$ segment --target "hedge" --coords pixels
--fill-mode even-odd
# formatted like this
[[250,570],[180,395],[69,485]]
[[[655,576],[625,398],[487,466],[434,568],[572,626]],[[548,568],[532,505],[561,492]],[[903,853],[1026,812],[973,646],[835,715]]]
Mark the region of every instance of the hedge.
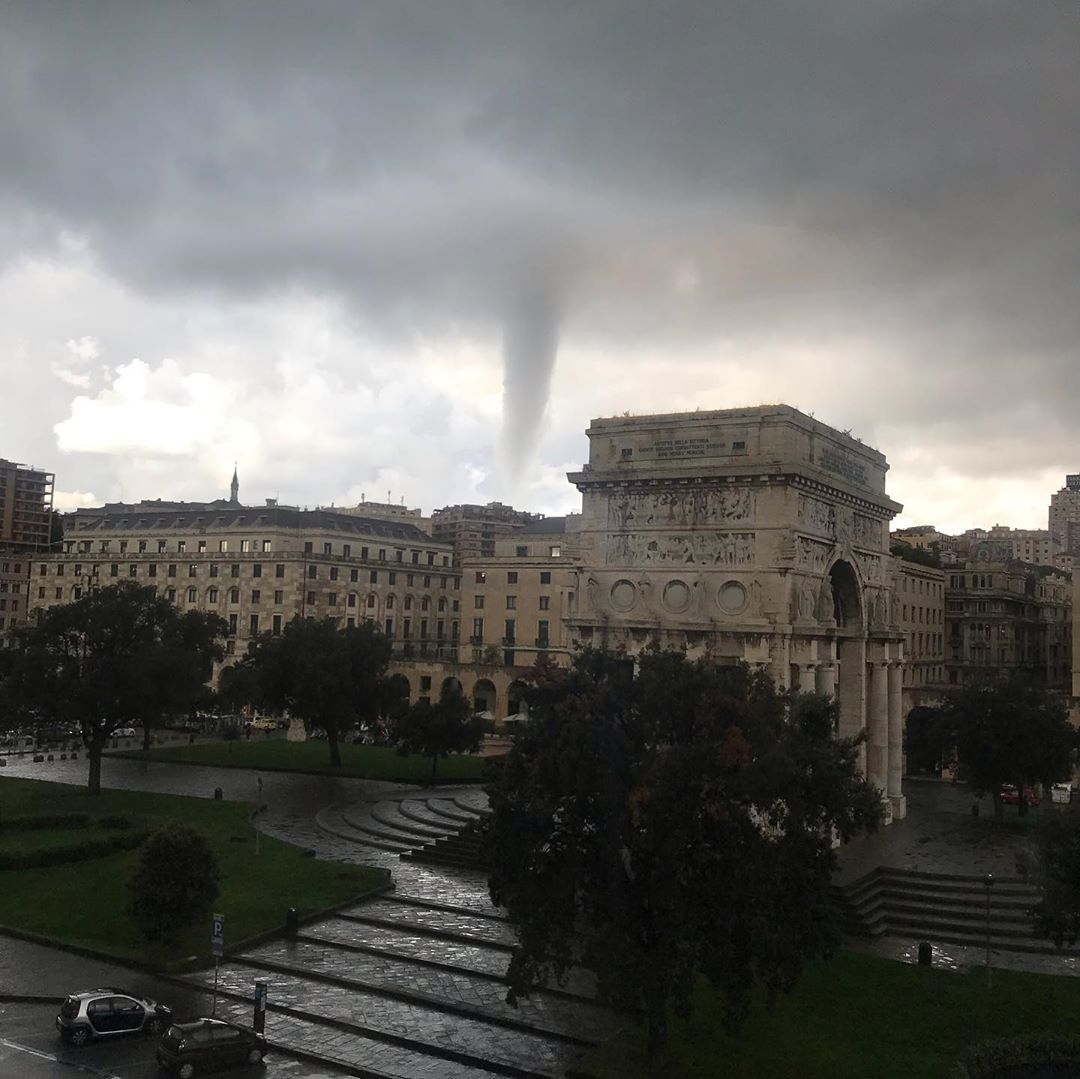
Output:
[[1013,1038],[994,1040],[975,1044],[965,1051],[950,1071],[949,1079],[986,1079],[1000,1070],[1023,1065],[1056,1064],[1080,1064],[1080,1037],[1060,1034],[1044,1033]]
[[140,832],[125,832],[106,838],[75,845],[28,851],[0,852],[0,870],[15,870],[47,867],[100,858],[122,851],[134,849],[144,841],[148,833]]
[[86,814],[80,813],[59,815],[46,815],[16,818],[0,819],[0,830],[15,831],[22,831],[41,830],[59,828],[76,828],[88,826],[90,817]]

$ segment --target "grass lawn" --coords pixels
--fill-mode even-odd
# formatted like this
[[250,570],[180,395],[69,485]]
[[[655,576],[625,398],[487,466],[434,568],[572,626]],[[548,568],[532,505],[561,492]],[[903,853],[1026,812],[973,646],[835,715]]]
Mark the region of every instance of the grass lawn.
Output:
[[[282,926],[287,908],[295,906],[301,915],[339,903],[384,882],[384,874],[373,869],[305,858],[300,848],[261,835],[258,855],[247,804],[110,789],[93,798],[80,787],[13,778],[0,778],[0,818],[82,812],[91,816],[124,815],[139,829],[152,829],[171,822],[183,822],[204,833],[216,853],[221,871],[221,891],[213,909],[225,915],[226,949],[247,937]],[[49,937],[103,954],[160,963],[209,953],[210,923],[198,924],[170,955],[148,954],[125,910],[128,900],[126,885],[138,856],[134,850],[97,859],[45,868],[0,871],[0,926]],[[0,829],[0,849],[26,849],[28,843],[57,846],[57,835],[49,830],[6,834]],[[65,843],[102,834],[93,823],[88,829],[62,830]]]
[[[336,770],[329,765],[329,749],[324,741],[288,742],[282,739],[262,740],[256,735],[249,739],[133,751],[123,755],[158,761],[194,763],[204,765],[227,765],[260,769],[308,772],[349,777],[424,783],[431,779],[431,759],[417,756],[399,756],[393,748],[350,744],[341,746],[342,767]],[[435,782],[447,780],[481,780],[490,757],[462,754],[439,760]]]
[[941,1079],[961,1051],[970,1044],[988,1039],[1044,1032],[1080,1035],[1080,978],[994,971],[992,988],[988,991],[984,972],[952,973],[844,952],[809,969],[794,994],[781,999],[772,1015],[756,1006],[747,1024],[733,1037],[725,1036],[717,998],[703,982],[697,990],[691,1019],[673,1022],[668,1056],[651,1072],[644,1061],[644,1038],[633,1030],[591,1053],[580,1066],[581,1072],[603,1079],[649,1079],[656,1074],[672,1079],[875,1079]]

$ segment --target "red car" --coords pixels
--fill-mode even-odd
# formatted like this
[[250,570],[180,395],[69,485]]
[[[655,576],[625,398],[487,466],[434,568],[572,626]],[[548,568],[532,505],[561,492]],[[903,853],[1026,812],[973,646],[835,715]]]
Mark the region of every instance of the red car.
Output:
[[[1006,805],[1019,805],[1019,798],[1017,787],[1011,784],[1004,784],[1000,790],[1000,800]],[[1025,785],[1023,789],[1024,803],[1031,807],[1038,807],[1040,803],[1040,796],[1035,788]]]

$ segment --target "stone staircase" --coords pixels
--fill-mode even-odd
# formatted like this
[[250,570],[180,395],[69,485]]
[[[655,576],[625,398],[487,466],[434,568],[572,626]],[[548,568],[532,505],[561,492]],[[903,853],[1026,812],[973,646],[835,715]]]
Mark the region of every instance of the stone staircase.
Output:
[[467,869],[482,870],[487,868],[482,847],[482,825],[478,822],[465,826],[460,833],[446,835],[428,844],[403,853],[399,856],[405,860],[411,860],[425,864]]
[[[861,936],[899,936],[939,943],[983,947],[987,938],[987,890],[982,877],[936,874],[881,866],[855,881],[834,888],[834,896],[841,909],[845,931]],[[1017,878],[996,879],[990,890],[989,923],[991,946],[994,950],[1059,955],[1053,943],[1034,935],[1029,910],[1039,899],[1038,891]]]

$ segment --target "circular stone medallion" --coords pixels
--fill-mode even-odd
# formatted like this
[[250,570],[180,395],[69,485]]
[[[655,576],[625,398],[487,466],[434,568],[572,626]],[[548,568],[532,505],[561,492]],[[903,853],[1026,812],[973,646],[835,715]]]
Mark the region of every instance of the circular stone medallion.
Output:
[[727,581],[720,587],[718,595],[718,604],[725,613],[734,614],[738,613],[745,608],[747,600],[746,590],[742,584],[736,581]]
[[610,594],[611,605],[616,611],[625,612],[631,610],[635,603],[637,595],[637,589],[631,581],[623,579],[618,581],[612,586]]
[[674,613],[680,613],[686,610],[690,603],[691,594],[689,586],[683,580],[672,580],[665,586],[662,596],[662,601],[665,608]]

